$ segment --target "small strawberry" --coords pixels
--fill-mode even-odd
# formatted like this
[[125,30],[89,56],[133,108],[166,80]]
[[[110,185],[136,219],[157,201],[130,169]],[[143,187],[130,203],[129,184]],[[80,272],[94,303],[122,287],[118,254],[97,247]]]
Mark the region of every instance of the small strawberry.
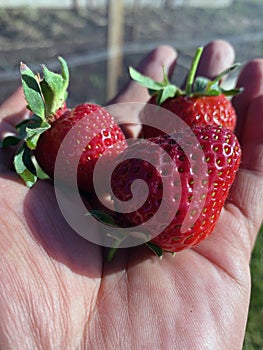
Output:
[[[85,117],[85,128],[78,135],[77,143],[73,143],[71,151],[67,160],[68,164],[73,163],[78,154],[78,145],[84,144],[86,145],[82,152],[79,160],[77,177],[78,181],[78,185],[81,190],[85,192],[93,192],[93,172],[96,162],[103,154],[107,149],[107,157],[103,159],[105,172],[108,163],[113,159],[126,147],[126,143],[124,135],[119,127],[115,122],[112,116],[105,109],[98,105],[89,103],[85,103],[77,106],[61,115],[59,119],[55,120],[47,131],[40,136],[36,149],[34,153],[37,161],[42,170],[51,177],[53,176],[57,153],[65,136],[73,127]],[[87,135],[94,135],[88,144],[84,143],[87,138]],[[70,174],[64,174],[65,178],[71,178]]]
[[[133,199],[133,203],[130,207],[129,213],[120,213],[118,219],[121,226],[130,227],[142,225],[142,230],[152,238],[148,244],[159,256],[163,251],[176,252],[196,245],[207,237],[213,230],[218,220],[219,216],[240,163],[241,151],[237,138],[230,130],[223,127],[209,126],[205,127],[193,127],[193,133],[181,131],[173,135],[165,135],[148,139],[151,143],[140,142],[136,143],[123,152],[119,157],[118,164],[112,175],[112,189],[117,199],[126,202]],[[138,179],[143,180],[147,185],[149,191],[146,199],[142,205],[142,188],[130,187]],[[153,151],[150,143],[157,145],[157,149]],[[190,223],[184,227],[186,218]],[[165,203],[161,208],[161,202]],[[162,211],[157,215],[158,210]],[[156,236],[156,232],[161,232]],[[151,220],[150,224],[146,221]],[[117,211],[121,208],[117,207]]]
[[[176,86],[171,84],[165,72],[163,82],[158,82],[144,76],[130,66],[130,76],[141,85],[147,88],[152,96],[149,100],[147,104],[155,105],[159,105],[175,114],[183,120],[187,125],[192,126],[221,125],[234,131],[236,123],[236,113],[231,102],[227,97],[235,95],[241,91],[240,89],[225,90],[220,86],[220,82],[223,77],[238,66],[238,64],[233,65],[224,71],[212,81],[202,77],[195,77],[198,65],[203,49],[201,46],[196,52],[188,76],[185,89],[181,90]],[[146,106],[141,114],[142,130],[142,137],[147,138],[163,134],[162,130],[161,111],[150,108]],[[153,119],[160,125],[160,130],[151,126]]]
[[[33,73],[25,64],[21,64],[22,83],[26,100],[28,104],[28,108],[33,113],[32,117],[17,126],[18,136],[12,136],[2,142],[7,144],[15,144],[15,138],[20,146],[14,160],[15,169],[30,187],[37,181],[37,170],[31,157],[35,156],[37,163],[46,174],[53,178],[56,159],[58,152],[65,137],[74,127],[78,125],[77,139],[71,140],[69,144],[72,148],[67,156],[68,170],[75,159],[79,159],[77,171],[77,178],[79,189],[85,192],[93,191],[93,174],[94,166],[105,150],[107,150],[107,157],[101,157],[105,166],[126,147],[125,137],[121,130],[107,110],[98,105],[90,103],[83,103],[70,110],[66,105],[67,88],[69,81],[69,73],[65,59],[59,58],[62,69],[61,75],[50,71],[43,65],[43,79]],[[72,174],[64,173],[62,168],[59,173],[62,180],[72,179]]]

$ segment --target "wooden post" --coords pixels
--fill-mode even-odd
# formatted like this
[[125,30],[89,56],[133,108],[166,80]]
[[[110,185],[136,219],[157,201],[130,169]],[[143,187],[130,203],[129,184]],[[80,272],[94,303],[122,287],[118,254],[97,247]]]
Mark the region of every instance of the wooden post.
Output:
[[164,3],[164,7],[169,10],[170,9],[172,8],[172,1],[170,0],[165,0]]
[[79,0],[73,0],[72,3],[72,7],[74,11],[78,14],[80,13],[80,7]]
[[123,0],[108,0],[108,38],[107,36],[108,44],[107,75],[107,100],[111,99],[116,94],[118,87],[118,80],[120,76],[122,69],[122,52],[123,42],[124,20],[124,9]]
[[72,0],[72,6],[73,12],[74,10],[77,15],[85,15],[87,13],[88,5],[87,0],[86,1],[86,2],[82,0]]

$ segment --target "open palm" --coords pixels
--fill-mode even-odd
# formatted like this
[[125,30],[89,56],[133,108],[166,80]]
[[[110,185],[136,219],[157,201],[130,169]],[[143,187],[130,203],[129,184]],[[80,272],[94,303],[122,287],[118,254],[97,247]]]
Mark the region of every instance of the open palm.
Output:
[[[103,248],[89,242],[78,235],[68,226],[58,208],[52,184],[47,181],[39,181],[30,191],[10,169],[11,151],[0,151],[1,190],[0,221],[0,349],[186,349],[242,349],[250,295],[250,280],[249,263],[251,252],[263,215],[262,203],[263,191],[263,131],[262,124],[263,100],[263,60],[257,59],[246,64],[240,75],[238,84],[246,89],[234,102],[239,118],[237,132],[243,148],[243,157],[241,167],[217,226],[211,236],[197,247],[172,256],[166,253],[161,261],[144,246],[128,249],[121,249],[111,263],[105,262]],[[216,41],[205,47],[199,73],[213,77],[233,62],[234,54],[232,49],[226,42]],[[163,64],[170,66],[172,72],[177,54],[169,47],[159,47],[148,55],[140,65],[140,70],[156,79],[161,79]],[[0,132],[12,131],[17,118],[22,118],[25,112],[25,103],[20,89],[2,105],[0,111],[1,120]],[[148,97],[144,89],[131,83],[111,102],[146,102]],[[126,133],[134,132],[127,126]]]

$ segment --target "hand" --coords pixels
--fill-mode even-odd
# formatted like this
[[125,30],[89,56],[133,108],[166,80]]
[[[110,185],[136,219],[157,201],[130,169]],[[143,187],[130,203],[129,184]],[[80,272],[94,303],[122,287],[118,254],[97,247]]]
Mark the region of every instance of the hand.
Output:
[[[0,223],[0,349],[6,349],[136,349],[242,349],[250,296],[250,279],[249,262],[255,239],[263,217],[262,201],[263,191],[263,131],[261,117],[263,109],[263,59],[258,59],[245,64],[237,83],[246,89],[234,101],[239,117],[237,132],[243,148],[243,157],[241,167],[217,226],[211,236],[197,247],[174,255],[166,254],[161,261],[144,246],[119,251],[111,264],[104,261],[102,248],[83,239],[69,228],[61,214],[57,205],[53,187],[49,182],[39,181],[30,191],[10,169],[11,152],[0,151],[1,190]],[[232,47],[224,41],[210,43],[205,49],[199,73],[212,78],[233,62],[234,54]],[[22,90],[18,91],[0,106],[0,139],[4,131],[13,131],[14,126],[26,113]],[[157,80],[162,78],[162,65],[169,66],[172,73],[177,55],[172,48],[164,46],[153,51],[142,62],[139,69]],[[147,91],[131,82],[112,102],[146,102],[148,98]],[[135,132],[127,126],[126,133]],[[131,118],[137,118],[136,113]]]

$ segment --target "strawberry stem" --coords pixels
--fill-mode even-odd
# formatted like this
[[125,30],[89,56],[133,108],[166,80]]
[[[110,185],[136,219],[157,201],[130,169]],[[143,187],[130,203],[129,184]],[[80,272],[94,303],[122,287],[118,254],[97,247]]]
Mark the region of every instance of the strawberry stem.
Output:
[[107,261],[110,262],[112,261],[118,249],[117,245],[116,247],[111,247],[108,252],[107,257]]
[[192,89],[193,84],[197,69],[201,56],[203,51],[203,47],[199,47],[196,51],[191,66],[189,73],[187,77],[185,92],[186,92],[186,95],[191,95]]
[[160,258],[163,256],[163,249],[158,246],[150,241],[146,243],[146,245],[154,254]]
[[110,262],[112,261],[121,244],[127,237],[128,236],[119,237],[113,236],[115,235],[108,234],[108,236],[113,238],[115,240],[112,246],[109,250],[107,256],[107,261]]

